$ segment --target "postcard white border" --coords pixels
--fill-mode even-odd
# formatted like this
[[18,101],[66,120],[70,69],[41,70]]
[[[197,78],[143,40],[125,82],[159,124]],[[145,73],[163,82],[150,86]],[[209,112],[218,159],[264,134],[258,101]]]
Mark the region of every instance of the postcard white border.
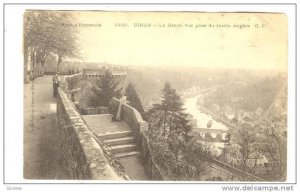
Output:
[[[5,112],[5,183],[73,183],[99,183],[99,181],[83,181],[27,180],[23,180],[23,67],[22,44],[22,15],[25,9],[31,9],[78,10],[84,10],[137,11],[192,11],[215,12],[223,11],[228,12],[239,12],[243,11],[252,12],[280,12],[285,13],[288,17],[289,28],[288,29],[289,42],[288,47],[289,53],[288,58],[289,62],[288,69],[289,76],[288,87],[288,109],[288,174],[287,183],[296,183],[295,173],[296,169],[295,164],[295,133],[295,122],[296,116],[295,111],[296,107],[295,100],[295,84],[295,73],[296,69],[295,62],[295,46],[296,42],[295,35],[295,21],[296,17],[295,12],[295,7],[292,5],[232,5],[94,5],[31,5],[13,5],[7,4],[5,7],[5,27],[4,25],[5,36]],[[72,189],[87,189],[76,185]],[[123,185],[113,185],[119,189],[123,189]],[[182,188],[182,186],[175,185],[177,189]],[[160,190],[166,188],[162,184]],[[211,187],[206,184],[201,186]],[[91,188],[97,189],[100,186]],[[106,185],[100,185],[105,188]],[[47,191],[47,189],[42,190]]]

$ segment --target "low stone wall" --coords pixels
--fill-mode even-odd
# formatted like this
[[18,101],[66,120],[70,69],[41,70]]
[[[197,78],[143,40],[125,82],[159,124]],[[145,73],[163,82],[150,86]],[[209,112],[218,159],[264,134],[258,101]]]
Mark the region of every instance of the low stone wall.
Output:
[[80,104],[79,100],[80,102],[82,95],[82,88],[83,84],[82,73],[79,73],[71,75],[66,75],[62,77],[59,87],[65,92],[70,100],[75,104],[76,104],[76,106],[79,110]]
[[83,74],[81,73],[76,73],[78,74],[68,75],[64,76],[64,80],[68,83],[68,87],[69,91],[71,90],[75,90],[82,87],[83,78]]
[[[139,144],[141,143],[141,133],[148,130],[148,124],[147,122],[143,120],[141,114],[134,108],[126,104],[122,104],[121,113],[121,118],[132,130],[135,141]],[[109,112],[111,113],[116,116],[117,110],[120,104],[120,100],[113,98],[111,102],[110,101]]]
[[125,121],[130,128],[131,126],[131,128],[133,132],[133,136],[134,136],[137,143],[141,143],[141,133],[148,130],[148,123],[142,119],[142,118],[139,112],[134,108],[126,104],[122,106],[122,115],[123,121]]
[[141,143],[141,159],[143,163],[146,173],[151,179],[152,180],[157,181],[172,180],[163,174],[163,172],[156,163],[151,152],[151,149],[149,143],[149,139],[146,131],[143,134],[142,132]]
[[91,107],[87,108],[81,108],[80,111],[82,115],[88,115],[103,114],[108,114],[108,107],[96,107],[94,108]]
[[60,166],[64,177],[60,179],[83,179],[106,180],[122,180],[123,178],[117,174],[117,173],[110,164],[104,154],[103,149],[99,145],[93,136],[93,134],[88,128],[84,121],[76,109],[75,105],[71,102],[66,93],[60,88],[58,88],[57,107],[57,118],[58,124],[60,131],[60,137],[62,150],[61,159],[61,164]]
[[[142,119],[142,118],[139,112],[134,108],[126,104],[122,104],[121,113],[121,120],[122,120],[132,129],[135,140],[139,147],[141,155],[141,159],[142,163],[147,175],[149,176],[150,180],[157,181],[164,181],[171,180],[171,179],[167,177],[159,167],[155,161],[152,154],[149,142],[148,131],[148,123]],[[117,111],[121,102],[117,98],[113,98],[109,106],[109,112],[116,116],[117,112]]]

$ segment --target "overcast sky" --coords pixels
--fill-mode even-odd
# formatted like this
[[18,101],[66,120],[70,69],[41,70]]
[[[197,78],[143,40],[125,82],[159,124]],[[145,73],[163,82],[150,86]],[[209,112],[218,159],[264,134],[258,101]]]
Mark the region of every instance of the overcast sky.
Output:
[[[81,12],[76,14],[78,20],[78,24],[101,24],[101,27],[79,27],[80,31],[80,40],[82,52],[85,61],[123,65],[169,65],[173,66],[182,65],[188,65],[206,67],[218,67],[266,69],[272,69],[280,71],[287,71],[287,19],[285,15],[281,14],[243,13],[183,13],[140,13],[96,12]],[[153,25],[168,25],[169,23],[182,25],[182,27],[154,27]],[[152,27],[134,27],[134,23],[151,23]],[[250,28],[233,28],[234,24],[241,24],[250,25]],[[127,23],[129,27],[116,27],[114,23]],[[212,24],[216,27],[207,27],[196,28],[195,25],[207,25]],[[232,27],[217,27],[217,24],[222,25],[226,24]],[[184,27],[186,24],[193,24],[193,27]]]

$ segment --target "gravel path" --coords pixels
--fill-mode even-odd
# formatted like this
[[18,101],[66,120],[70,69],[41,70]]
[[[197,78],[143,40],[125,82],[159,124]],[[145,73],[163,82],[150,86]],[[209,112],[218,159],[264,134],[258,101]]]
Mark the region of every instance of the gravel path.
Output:
[[57,172],[57,166],[59,163],[60,148],[58,131],[56,123],[56,100],[53,96],[52,83],[52,76],[44,76],[38,78],[32,82],[24,85],[24,148],[23,152],[24,160],[24,170],[23,174],[25,179],[55,179],[59,175]]

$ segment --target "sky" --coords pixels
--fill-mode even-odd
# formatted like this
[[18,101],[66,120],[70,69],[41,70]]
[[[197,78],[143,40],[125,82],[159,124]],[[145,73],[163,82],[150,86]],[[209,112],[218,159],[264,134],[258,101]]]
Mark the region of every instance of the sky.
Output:
[[[79,40],[81,47],[83,59],[87,62],[91,62],[106,63],[120,65],[133,65],[156,66],[166,65],[172,67],[189,65],[190,66],[251,69],[262,69],[280,71],[287,71],[287,17],[283,14],[249,13],[225,13],[167,12],[111,12],[89,11],[75,12],[77,23],[80,33]],[[135,27],[139,24],[151,24],[151,27]],[[126,23],[128,27],[117,27],[118,23]],[[234,27],[234,25],[250,26],[245,28]],[[182,27],[174,27],[173,24],[180,25]],[[88,28],[86,24],[92,24]],[[186,23],[189,27],[185,27]]]

